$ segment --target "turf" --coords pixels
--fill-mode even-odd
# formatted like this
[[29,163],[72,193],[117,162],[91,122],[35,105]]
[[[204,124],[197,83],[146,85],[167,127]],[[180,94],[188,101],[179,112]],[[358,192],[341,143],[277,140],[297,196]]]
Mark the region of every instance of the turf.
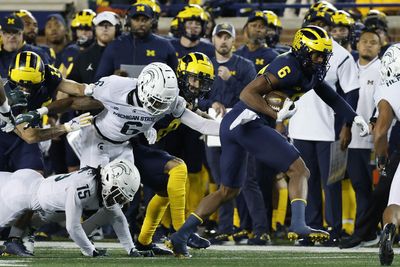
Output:
[[[252,251],[242,250],[246,248],[232,246],[229,250],[195,250],[191,251],[193,257],[189,259],[179,259],[172,257],[140,258],[129,258],[123,250],[118,248],[109,248],[108,251],[109,256],[100,258],[88,258],[80,255],[79,249],[73,248],[62,248],[40,247],[35,250],[35,257],[31,258],[3,257],[0,258],[0,266],[72,266],[76,267],[81,266],[118,266],[118,267],[131,265],[136,267],[139,266],[158,266],[167,267],[186,266],[190,267],[205,266],[209,267],[216,266],[249,266],[253,267],[258,266],[363,266],[380,266],[379,262],[377,252],[365,252],[361,253],[353,252],[314,252],[316,251],[303,252],[279,251],[279,247],[276,251]],[[395,258],[393,265],[395,266],[400,262]]]

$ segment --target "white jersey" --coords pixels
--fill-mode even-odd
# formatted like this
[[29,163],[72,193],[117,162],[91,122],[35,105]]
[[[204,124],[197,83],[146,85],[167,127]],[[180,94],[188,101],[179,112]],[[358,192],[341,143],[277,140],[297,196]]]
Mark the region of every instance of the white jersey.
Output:
[[95,118],[95,126],[102,136],[115,142],[123,142],[128,140],[139,133],[148,131],[155,123],[167,114],[171,114],[179,118],[183,113],[186,106],[186,102],[182,97],[178,97],[177,99],[165,113],[155,116],[149,113],[141,104],[137,97],[136,93],[137,79],[111,75],[113,76],[104,77],[99,80],[93,90],[93,97],[101,102],[104,106],[103,111]]
[[[374,96],[376,89],[379,85],[380,79],[380,72],[379,72],[381,64],[380,59],[377,57],[366,65],[361,65],[357,61],[357,66],[359,70],[359,76],[360,86],[358,103],[356,112],[364,118],[368,119],[372,116],[375,106],[374,100]],[[352,132],[352,139],[349,148],[366,149],[373,149],[373,138],[371,134],[365,137],[360,137],[358,128],[354,123],[351,130]]]
[[[295,114],[290,118],[289,125],[289,136],[294,139],[318,141],[335,141],[334,116],[334,111],[322,100],[321,100],[314,90],[311,90],[306,93],[296,102],[297,110]],[[356,64],[351,54],[334,40],[332,40],[333,44],[333,54],[329,61],[330,67],[324,80],[336,91],[336,84],[338,82],[345,94],[360,87],[358,79],[358,72]]]
[[98,190],[98,185],[100,181],[100,175],[98,170],[91,168],[83,168],[78,171],[71,173],[51,176],[43,180],[37,191],[38,206],[34,209],[39,209],[40,214],[44,219],[53,217],[54,213],[65,213],[66,228],[71,238],[81,249],[85,255],[92,255],[95,248],[88,238],[81,223],[81,218],[83,210],[97,210],[97,214],[103,215],[102,222],[112,224],[115,231],[120,241],[129,254],[134,245],[129,233],[129,229],[127,221],[119,206],[115,205],[112,209],[106,209],[101,207],[102,199]]

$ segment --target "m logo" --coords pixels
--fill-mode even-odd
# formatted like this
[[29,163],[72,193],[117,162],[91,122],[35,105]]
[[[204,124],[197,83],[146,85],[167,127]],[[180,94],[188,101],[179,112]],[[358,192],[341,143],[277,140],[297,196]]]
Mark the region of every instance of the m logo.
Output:
[[147,48],[146,52],[146,56],[151,57],[149,56],[155,57],[155,50],[148,50]]
[[136,7],[136,11],[138,12],[142,12],[140,11],[145,12],[145,6],[143,5],[139,5]]
[[256,58],[255,61],[255,65],[264,65],[264,59],[260,58],[262,59],[258,58]]
[[234,76],[236,75],[236,71],[230,71],[230,73],[233,77]]
[[368,80],[367,83],[367,85],[373,85],[374,83],[374,81],[372,80]]
[[7,23],[8,24],[15,24],[15,19],[13,18],[8,18]]
[[259,11],[255,12],[255,17],[264,17],[264,13],[262,11]]

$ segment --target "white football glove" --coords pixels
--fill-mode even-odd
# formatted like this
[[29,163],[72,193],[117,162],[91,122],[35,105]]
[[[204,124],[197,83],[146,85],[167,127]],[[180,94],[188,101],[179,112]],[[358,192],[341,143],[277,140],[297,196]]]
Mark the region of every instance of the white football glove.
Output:
[[357,124],[355,125],[360,128],[360,136],[363,137],[368,135],[369,133],[369,126],[362,116],[358,115],[354,117],[353,123]]
[[157,133],[156,129],[152,128],[151,127],[148,131],[144,132],[144,134],[150,145],[155,144],[155,143],[157,140]]
[[74,118],[68,122],[63,124],[66,130],[68,133],[74,131],[76,131],[84,127],[91,125],[93,117],[93,116],[88,112]]
[[13,131],[15,128],[15,120],[13,115],[11,111],[4,113],[0,113],[0,126],[3,122],[4,124],[2,128],[1,126],[1,130],[8,133]]
[[277,113],[277,117],[276,122],[282,122],[283,120],[288,119],[294,115],[296,113],[297,109],[297,108],[294,102],[288,98],[286,98],[282,107],[280,111],[278,112]]

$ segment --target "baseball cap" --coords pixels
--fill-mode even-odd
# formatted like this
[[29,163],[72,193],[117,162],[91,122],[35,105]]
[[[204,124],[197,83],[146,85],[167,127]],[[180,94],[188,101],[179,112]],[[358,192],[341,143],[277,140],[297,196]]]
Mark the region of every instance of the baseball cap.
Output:
[[134,4],[129,8],[128,13],[130,17],[135,17],[141,15],[145,16],[149,18],[153,18],[154,16],[154,12],[150,6],[143,4]]
[[220,33],[221,32],[225,32],[229,34],[234,38],[236,37],[235,30],[234,26],[232,24],[226,23],[220,23],[215,26],[213,31],[212,34],[213,36]]
[[22,20],[20,17],[13,15],[9,15],[4,17],[0,19],[1,30],[5,32],[20,31],[21,31],[24,29],[24,25]]
[[64,25],[66,28],[67,26],[65,19],[60,15],[62,14],[54,13],[49,15],[48,15],[46,19],[46,24],[49,20],[54,19],[58,21]]
[[93,24],[97,26],[97,24],[98,26],[101,22],[106,21],[110,23],[114,26],[118,24],[120,24],[119,18],[117,14],[113,12],[109,11],[105,11],[96,15],[93,20]]

